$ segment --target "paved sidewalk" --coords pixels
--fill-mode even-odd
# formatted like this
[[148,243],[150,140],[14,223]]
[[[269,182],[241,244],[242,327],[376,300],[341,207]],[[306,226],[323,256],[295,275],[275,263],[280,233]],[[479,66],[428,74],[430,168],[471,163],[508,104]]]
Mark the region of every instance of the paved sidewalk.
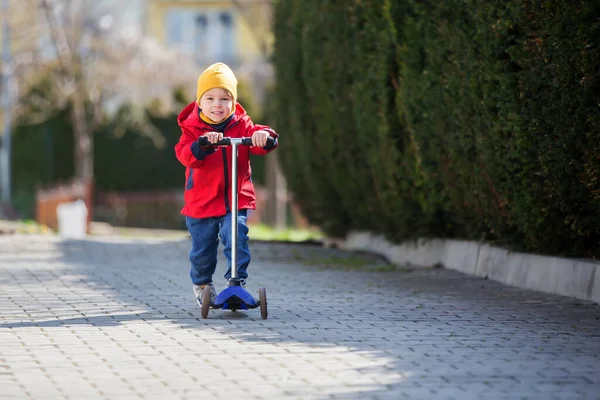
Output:
[[[254,243],[249,288],[255,295],[260,284],[268,289],[269,319],[261,320],[259,310],[237,313],[212,309],[208,320],[201,319],[199,309],[193,301],[187,262],[188,240],[136,240],[119,237],[93,238],[86,241],[62,241],[54,236],[0,235],[0,399],[457,399],[600,399],[600,305],[508,287],[448,270],[392,271],[378,259],[309,246]],[[217,272],[224,272],[223,258]]]

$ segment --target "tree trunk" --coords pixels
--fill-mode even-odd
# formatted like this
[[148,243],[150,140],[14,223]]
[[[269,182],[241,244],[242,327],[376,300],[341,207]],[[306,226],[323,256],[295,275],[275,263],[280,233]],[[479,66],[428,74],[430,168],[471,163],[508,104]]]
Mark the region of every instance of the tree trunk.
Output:
[[93,180],[94,174],[93,167],[94,161],[92,133],[86,118],[85,105],[81,94],[76,92],[73,96],[71,114],[71,119],[73,124],[75,147],[75,174],[78,179],[84,182],[89,182]]
[[[94,175],[93,166],[93,131],[86,114],[86,87],[83,72],[83,61],[77,51],[76,46],[68,41],[64,26],[56,21],[52,6],[48,0],[42,0],[40,4],[45,12],[51,35],[58,53],[58,57],[64,80],[64,87],[73,87],[73,91],[70,95],[70,115],[74,133],[75,163],[75,175],[78,180],[87,183],[91,183]],[[73,3],[69,2],[66,6],[70,8],[70,15],[74,15]],[[76,34],[81,34],[81,28],[70,32]]]

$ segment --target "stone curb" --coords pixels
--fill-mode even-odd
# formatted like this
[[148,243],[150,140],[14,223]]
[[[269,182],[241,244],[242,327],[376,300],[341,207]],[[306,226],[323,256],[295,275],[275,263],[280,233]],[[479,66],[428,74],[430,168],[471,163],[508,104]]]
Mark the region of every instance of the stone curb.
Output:
[[399,266],[430,267],[438,265],[468,274],[491,279],[508,285],[576,298],[600,303],[600,262],[593,260],[580,260],[514,252],[482,243],[469,241],[434,239],[421,239],[401,244],[394,244],[382,237],[365,232],[352,232],[345,240],[338,243],[340,247],[350,250],[368,250],[384,256],[391,262]]

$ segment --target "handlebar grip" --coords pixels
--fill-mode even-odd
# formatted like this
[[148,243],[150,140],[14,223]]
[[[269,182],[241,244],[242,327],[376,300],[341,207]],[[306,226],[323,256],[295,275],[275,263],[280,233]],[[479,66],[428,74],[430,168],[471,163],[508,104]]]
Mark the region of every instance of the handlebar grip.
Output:
[[[210,143],[207,137],[202,136],[197,139],[197,143],[201,146],[205,147],[210,146],[222,146],[231,145],[231,138],[225,137],[216,143]],[[239,142],[241,145],[252,146],[252,138],[240,138],[241,141]],[[274,143],[275,139],[272,137],[267,137],[267,147],[272,147]]]
[[209,142],[208,138],[204,136],[202,136],[197,139],[197,143],[201,146],[207,146],[226,145],[230,145],[230,138],[224,138],[216,143],[212,144],[214,143]]
[[[241,142],[241,146],[242,145],[252,146],[252,138],[242,138]],[[274,138],[269,136],[267,139],[267,142],[266,147],[268,148],[273,146],[274,144],[275,139]]]

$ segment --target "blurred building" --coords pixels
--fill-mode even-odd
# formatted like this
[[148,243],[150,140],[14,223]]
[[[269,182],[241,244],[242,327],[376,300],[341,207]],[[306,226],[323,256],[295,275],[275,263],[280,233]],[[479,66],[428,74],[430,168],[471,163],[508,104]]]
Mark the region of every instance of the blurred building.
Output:
[[239,5],[242,5],[247,16],[259,13],[258,7],[264,7],[265,1],[240,0],[236,1],[228,0],[181,0],[177,1],[169,0],[147,0],[145,16],[145,34],[157,38],[159,42],[168,48],[175,48],[193,56],[198,66],[202,67],[218,61],[224,62],[235,68],[245,63],[259,59],[263,56],[261,46],[257,40],[255,28],[248,23],[249,18],[245,18]]

